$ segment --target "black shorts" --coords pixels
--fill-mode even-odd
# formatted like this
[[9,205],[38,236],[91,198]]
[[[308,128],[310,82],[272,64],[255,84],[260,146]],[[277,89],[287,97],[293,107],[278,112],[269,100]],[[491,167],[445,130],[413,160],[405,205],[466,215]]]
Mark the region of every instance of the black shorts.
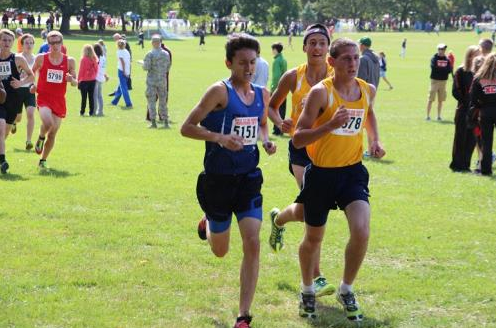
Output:
[[290,138],[288,145],[289,166],[289,170],[292,175],[294,175],[293,168],[292,170],[292,165],[297,165],[302,167],[306,167],[307,165],[311,164],[311,161],[306,150],[306,146],[300,149],[295,148],[293,144],[291,139]]
[[304,204],[304,213],[305,221],[309,226],[319,227],[325,225],[329,211],[339,208],[343,211],[352,201],[362,200],[368,202],[369,194],[368,184],[369,176],[367,169],[360,162],[351,166],[336,168],[323,168],[311,165],[306,168],[304,176],[302,189],[295,202]]
[[196,192],[199,203],[207,218],[210,222],[210,231],[217,233],[222,232],[229,228],[233,213],[236,214],[238,221],[246,217],[252,217],[262,220],[262,201],[261,188],[263,181],[262,171],[257,168],[250,173],[238,175],[225,175],[209,174],[202,172],[198,177]]
[[22,113],[22,104],[19,100],[19,99],[16,93],[14,96],[12,94],[8,94],[5,103],[0,105],[0,119],[5,119],[6,123],[10,125],[14,123],[16,118],[18,114]]
[[35,94],[34,94],[30,92],[30,88],[26,87],[22,87],[18,89],[19,100],[21,103],[21,109],[22,111],[22,106],[23,104],[25,108],[30,107],[36,107],[36,99]]

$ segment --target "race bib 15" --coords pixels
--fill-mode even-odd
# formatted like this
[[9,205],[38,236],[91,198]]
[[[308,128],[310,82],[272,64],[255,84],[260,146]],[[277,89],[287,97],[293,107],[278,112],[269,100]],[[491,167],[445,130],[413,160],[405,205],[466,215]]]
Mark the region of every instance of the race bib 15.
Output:
[[243,145],[256,145],[258,138],[258,117],[238,117],[233,119],[231,133],[239,136],[243,137]]
[[331,132],[331,133],[335,135],[348,136],[352,136],[357,134],[360,132],[364,122],[364,117],[365,109],[347,109],[350,116],[350,120],[339,128]]
[[61,70],[48,69],[47,72],[47,82],[54,83],[62,83],[64,79],[64,72]]

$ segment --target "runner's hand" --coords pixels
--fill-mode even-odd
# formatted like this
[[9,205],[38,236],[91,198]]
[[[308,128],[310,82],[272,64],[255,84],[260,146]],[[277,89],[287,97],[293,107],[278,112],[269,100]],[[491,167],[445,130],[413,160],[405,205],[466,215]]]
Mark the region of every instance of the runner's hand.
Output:
[[218,142],[221,146],[228,149],[232,151],[238,151],[242,149],[243,149],[243,137],[237,135],[233,135],[229,134],[230,135],[221,135],[221,136]]
[[75,80],[75,79],[70,73],[66,73],[66,81],[70,83],[74,82]]
[[280,128],[283,133],[289,133],[293,127],[293,122],[291,118],[289,118],[282,121],[281,128]]
[[20,80],[18,80],[13,77],[12,76],[12,81],[10,83],[11,87],[13,87],[15,89],[20,88],[18,87],[22,87],[21,86]]
[[338,107],[338,108],[331,119],[328,123],[328,124],[332,131],[342,126],[350,120],[350,116],[348,110],[344,107],[346,106],[342,105]]
[[37,89],[36,85],[34,84],[32,84],[30,88],[30,93],[35,94]]
[[377,141],[373,141],[369,146],[369,153],[372,157],[380,159],[381,158],[385,156],[386,152],[382,147],[381,143]]
[[263,147],[267,154],[270,155],[274,154],[276,152],[277,148],[276,144],[270,141],[268,141],[263,143]]

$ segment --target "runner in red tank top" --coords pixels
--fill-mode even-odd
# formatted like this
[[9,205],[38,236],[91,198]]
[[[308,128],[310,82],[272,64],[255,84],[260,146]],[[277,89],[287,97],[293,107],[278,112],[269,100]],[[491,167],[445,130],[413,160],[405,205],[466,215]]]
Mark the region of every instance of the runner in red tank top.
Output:
[[35,147],[35,152],[42,155],[39,164],[39,169],[47,169],[46,159],[53,148],[55,141],[56,134],[60,127],[62,120],[66,115],[66,102],[65,98],[66,90],[66,83],[71,83],[72,87],[77,85],[77,80],[75,70],[75,62],[72,57],[68,57],[61,52],[63,37],[61,33],[57,31],[52,31],[47,35],[47,40],[50,45],[51,52],[37,57],[33,67],[34,72],[39,71],[37,90],[38,95],[37,99],[37,103],[42,124],[40,128],[40,134]]

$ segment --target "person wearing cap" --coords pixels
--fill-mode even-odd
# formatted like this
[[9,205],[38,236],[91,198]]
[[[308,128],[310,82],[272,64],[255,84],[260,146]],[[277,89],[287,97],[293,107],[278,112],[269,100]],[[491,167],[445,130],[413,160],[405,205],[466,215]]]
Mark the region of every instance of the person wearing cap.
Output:
[[368,35],[359,39],[359,47],[361,55],[360,58],[360,63],[358,71],[358,78],[362,79],[368,83],[373,84],[377,88],[379,84],[380,76],[380,64],[379,57],[370,49],[372,42]]
[[147,53],[143,61],[143,69],[147,71],[146,90],[147,106],[150,120],[151,120],[150,128],[157,128],[156,119],[157,114],[156,107],[157,97],[159,104],[159,116],[164,122],[164,128],[169,128],[169,121],[167,107],[167,75],[169,71],[171,63],[169,53],[161,48],[161,35],[156,34],[151,37],[153,49]]
[[[330,37],[327,27],[322,24],[312,24],[305,30],[303,41],[303,50],[308,58],[306,62],[286,72],[280,79],[276,89],[272,94],[269,105],[269,116],[272,121],[283,133],[287,133],[292,137],[294,133],[294,128],[299,118],[311,87],[328,77],[333,75],[333,69],[327,61],[327,52],[330,42]],[[270,212],[271,220],[271,234],[269,240],[270,247],[276,252],[283,248],[283,234],[285,230],[285,224],[289,222],[304,222],[302,203],[292,203],[281,211],[277,208],[273,208]],[[302,186],[305,167],[311,163],[305,148],[296,149],[290,138],[288,147],[289,155],[289,171],[295,178],[298,188]],[[318,260],[313,268],[314,288],[317,297],[331,294],[335,291],[335,287],[329,284],[320,270],[320,264]],[[290,118],[282,119],[278,109],[291,91],[292,108]]]
[[442,106],[447,97],[446,86],[449,75],[452,73],[453,68],[446,54],[447,45],[442,43],[437,46],[438,53],[434,54],[431,60],[431,72],[430,77],[431,81],[428,101],[427,106],[427,115],[426,120],[431,120],[430,116],[432,104],[435,100],[437,95],[438,104],[437,109],[437,120],[440,121],[442,120],[441,116]]

